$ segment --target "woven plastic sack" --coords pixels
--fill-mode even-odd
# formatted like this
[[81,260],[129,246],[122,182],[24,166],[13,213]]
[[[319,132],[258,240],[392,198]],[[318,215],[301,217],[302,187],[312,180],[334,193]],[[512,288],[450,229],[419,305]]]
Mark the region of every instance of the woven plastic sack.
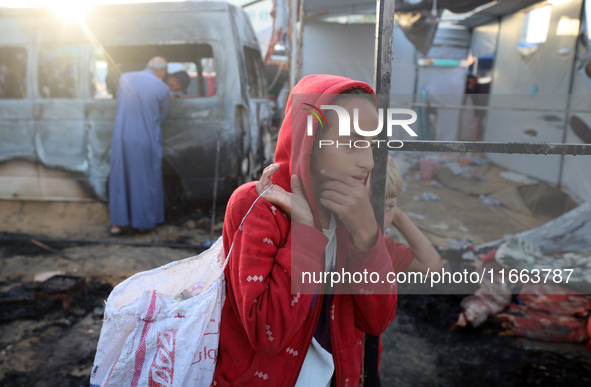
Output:
[[133,387],[138,386],[210,386],[214,375],[219,339],[221,313],[225,295],[225,282],[223,274],[224,252],[221,236],[212,247],[199,255],[174,262],[152,270],[135,274],[115,287],[107,300],[102,328],[90,381],[91,386]]

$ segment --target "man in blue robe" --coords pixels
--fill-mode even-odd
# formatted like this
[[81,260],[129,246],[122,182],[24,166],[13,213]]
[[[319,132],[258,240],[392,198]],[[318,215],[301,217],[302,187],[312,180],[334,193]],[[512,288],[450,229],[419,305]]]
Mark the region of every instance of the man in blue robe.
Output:
[[117,95],[117,111],[112,140],[110,159],[109,204],[111,223],[111,234],[116,235],[122,232],[122,227],[127,226],[143,231],[154,228],[158,224],[164,222],[164,205],[162,171],[162,152],[161,125],[166,118],[170,96],[170,89],[162,80],[167,72],[167,63],[164,58],[156,57],[150,60],[145,70],[123,74],[120,79]]

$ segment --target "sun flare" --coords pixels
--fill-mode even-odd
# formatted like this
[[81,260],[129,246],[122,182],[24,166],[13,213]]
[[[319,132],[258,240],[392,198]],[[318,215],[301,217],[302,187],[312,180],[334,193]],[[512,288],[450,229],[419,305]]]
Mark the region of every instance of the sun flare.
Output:
[[47,7],[50,11],[66,19],[78,20],[82,19],[88,10],[89,6],[88,2],[80,1],[64,0],[50,1]]

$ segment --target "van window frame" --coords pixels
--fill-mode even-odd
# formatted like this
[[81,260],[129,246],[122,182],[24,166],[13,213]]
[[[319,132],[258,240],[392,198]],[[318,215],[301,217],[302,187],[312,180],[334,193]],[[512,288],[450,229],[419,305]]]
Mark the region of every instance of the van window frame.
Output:
[[[205,95],[200,95],[193,97],[182,97],[181,100],[197,100],[205,98],[211,98],[219,96],[220,91],[223,86],[223,79],[219,76],[222,72],[224,56],[223,51],[219,49],[220,41],[208,39],[194,40],[178,42],[179,41],[153,41],[126,43],[119,43],[115,44],[105,43],[100,46],[89,44],[88,62],[88,66],[84,66],[82,70],[87,72],[89,81],[91,80],[90,74],[91,74],[90,68],[93,62],[97,57],[95,54],[97,48],[102,48],[104,54],[108,49],[130,47],[155,47],[178,46],[189,46],[193,45],[198,46],[209,46],[215,65],[215,93],[209,96]],[[89,90],[88,97],[94,101],[109,101],[116,100],[116,97],[110,98],[96,98]],[[172,58],[168,58],[170,63],[187,62]],[[201,66],[197,62],[194,62],[198,70],[198,76]],[[199,60],[206,58],[211,58],[208,56],[200,56]],[[129,71],[138,71],[139,69]]]
[[[36,75],[35,80],[35,87],[37,95],[41,100],[62,100],[67,101],[77,100],[85,98],[84,91],[82,87],[82,83],[85,77],[84,73],[85,53],[85,45],[73,43],[74,44],[53,44],[42,44],[38,45],[38,49],[36,51],[36,58],[34,70]],[[77,49],[77,62],[78,66],[77,75],[77,86],[75,89],[77,93],[75,97],[45,97],[40,86],[41,77],[40,79],[40,69],[41,65],[40,56],[44,49],[49,48],[60,48],[62,47],[72,47]]]
[[[0,46],[0,51],[6,50],[7,51],[11,51],[11,50],[15,52],[20,51],[25,54],[24,65],[18,70],[22,70],[21,71],[20,75],[24,93],[22,97],[4,97],[0,96],[0,100],[22,100],[30,98],[32,93],[29,84],[29,68],[31,61],[31,56],[29,50],[27,46]],[[17,55],[15,54],[12,60],[17,61]]]
[[[262,57],[259,49],[248,45],[243,45],[242,48],[244,58],[245,72],[246,79],[245,79],[248,91],[249,98],[262,99],[267,98],[268,94],[266,88],[267,86],[265,80],[264,68],[264,64],[262,61]],[[251,84],[251,78],[249,75],[249,55],[247,54],[247,50],[252,51],[253,54],[258,54],[256,59],[260,59],[260,61],[255,59],[255,64],[257,68],[256,71],[258,75],[260,86],[261,95],[253,95]]]

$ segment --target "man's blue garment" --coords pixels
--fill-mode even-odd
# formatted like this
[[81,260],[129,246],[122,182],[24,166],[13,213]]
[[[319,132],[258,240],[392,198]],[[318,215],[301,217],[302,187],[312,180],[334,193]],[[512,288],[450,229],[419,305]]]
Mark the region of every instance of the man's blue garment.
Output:
[[154,74],[150,68],[142,71],[126,73],[121,76],[117,96],[117,111],[112,140],[110,159],[109,206],[112,225],[150,229],[164,221],[164,206],[162,172],[162,154],[161,125],[166,117],[170,95],[170,88]]

